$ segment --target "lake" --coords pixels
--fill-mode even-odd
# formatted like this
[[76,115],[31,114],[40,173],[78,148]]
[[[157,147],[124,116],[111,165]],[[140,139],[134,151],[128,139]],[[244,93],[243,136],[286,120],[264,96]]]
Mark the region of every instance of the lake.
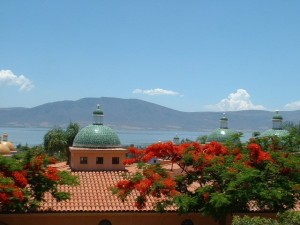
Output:
[[[169,131],[147,130],[115,130],[119,137],[122,145],[128,145],[133,144],[136,146],[146,146],[152,143],[159,141],[164,141],[173,140],[174,136],[177,134],[180,139],[189,139],[194,141],[197,137],[209,134],[209,132],[203,132],[181,131]],[[43,144],[43,138],[46,133],[51,129],[47,128],[13,128],[5,127],[0,129],[0,135],[3,135],[3,133],[8,133],[8,140],[16,145],[20,144],[24,145],[33,146]],[[244,132],[244,136],[241,141],[247,141],[251,136],[252,132]]]

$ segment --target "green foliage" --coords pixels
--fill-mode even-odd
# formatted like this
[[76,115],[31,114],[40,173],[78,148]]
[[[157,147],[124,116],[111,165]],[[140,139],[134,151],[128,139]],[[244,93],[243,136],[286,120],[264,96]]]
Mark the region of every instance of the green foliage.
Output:
[[244,216],[234,216],[233,220],[232,225],[300,225],[300,212],[290,211],[286,211],[286,212],[278,214],[278,220],[267,218],[255,216],[254,217]]
[[70,175],[70,172],[66,171],[58,171],[59,177],[60,177],[59,184],[62,185],[71,185],[69,186],[79,185],[79,181],[77,176]]
[[56,168],[50,166],[48,165],[57,162],[53,157],[50,157],[44,153],[42,149],[38,148],[33,148],[11,158],[9,157],[4,157],[0,156],[0,211],[7,212],[27,212],[36,210],[42,201],[44,201],[44,196],[46,192],[51,193],[54,198],[58,201],[66,200],[70,198],[70,193],[59,191],[59,185],[77,185],[79,182],[77,177],[66,171],[60,171]]
[[68,200],[70,199],[70,193],[66,192],[56,192],[54,193],[53,194],[53,195],[56,199],[58,202]]
[[202,135],[204,136],[199,136],[196,141],[197,141],[202,144],[205,144],[207,139],[207,135]]
[[25,146],[24,146],[20,144],[19,143],[16,147],[16,150],[19,152],[26,151],[30,149],[30,148],[27,143]]
[[69,158],[68,151],[68,147],[72,145],[75,137],[79,131],[80,127],[79,124],[70,122],[70,123],[65,131],[61,128],[54,128],[48,131],[44,136],[44,146],[45,150],[49,155],[54,156],[62,160],[67,160],[65,159]]
[[67,144],[68,146],[72,146],[73,142],[75,138],[75,137],[79,131],[80,129],[80,127],[78,123],[73,123],[71,121],[67,128],[65,132],[65,135],[67,140]]
[[232,148],[241,148],[242,146],[241,139],[243,135],[243,133],[242,132],[238,132],[233,134],[229,137],[229,138],[224,144],[224,145],[229,147]]
[[291,122],[285,122],[283,125],[283,129],[287,130],[289,131],[289,135],[282,137],[273,136],[265,137],[254,136],[257,143],[259,143],[262,147],[262,148],[270,150],[278,150],[288,152],[300,152],[300,123],[296,124],[295,124]]
[[[135,151],[141,161],[146,162],[153,157],[168,159],[180,168],[176,177],[171,180],[163,167],[142,164],[136,176],[127,177],[116,185],[115,193],[123,200],[129,195],[132,190],[136,189],[139,193],[136,205],[139,209],[144,207],[147,194],[160,198],[157,207],[160,211],[169,204],[175,204],[178,208],[180,213],[197,212],[212,216],[219,221],[224,221],[226,215],[237,212],[247,212],[254,210],[274,212],[283,212],[293,208],[300,199],[300,169],[299,158],[297,154],[292,154],[286,151],[282,142],[275,137],[259,139],[251,139],[244,145],[236,141],[238,136],[223,145],[215,141],[201,146],[198,142],[184,143],[178,146],[174,145],[170,142],[162,143],[156,143],[148,147],[143,151],[131,149],[131,153]],[[132,160],[128,163],[137,161]]]
[[46,133],[44,137],[44,146],[47,153],[52,156],[59,156],[65,152],[66,150],[67,145],[67,141],[64,130],[60,128],[54,128]]
[[179,142],[182,143],[189,143],[193,142],[193,141],[187,138],[183,139]]
[[259,131],[256,131],[252,132],[252,137],[259,137],[261,133]]
[[280,225],[280,223],[278,223],[278,221],[268,218],[257,217],[253,217],[245,216],[241,217],[235,216],[233,220],[232,225]]
[[300,225],[300,212],[296,211],[287,211],[283,213],[278,214],[279,218],[280,225]]

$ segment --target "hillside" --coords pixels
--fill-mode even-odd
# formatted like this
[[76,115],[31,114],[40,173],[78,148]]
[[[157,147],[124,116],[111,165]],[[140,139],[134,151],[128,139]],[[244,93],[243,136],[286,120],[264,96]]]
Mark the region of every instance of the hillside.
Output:
[[[52,127],[56,126],[65,127],[71,122],[77,122],[82,126],[92,123],[92,113],[95,109],[97,104],[100,104],[104,112],[104,123],[109,126],[115,129],[143,129],[166,130],[184,130],[188,131],[211,130],[219,127],[219,120],[222,115],[220,112],[183,112],[175,110],[152,103],[136,99],[127,99],[103,97],[99,98],[86,98],[75,101],[63,101],[48,103],[32,108],[5,108],[0,109],[0,127]],[[271,119],[275,112],[256,110],[247,110],[243,111],[226,112],[229,122],[229,127],[234,129],[243,130],[262,130],[271,128],[272,124]],[[288,111],[280,112],[286,121],[300,122],[300,110],[297,111]]]

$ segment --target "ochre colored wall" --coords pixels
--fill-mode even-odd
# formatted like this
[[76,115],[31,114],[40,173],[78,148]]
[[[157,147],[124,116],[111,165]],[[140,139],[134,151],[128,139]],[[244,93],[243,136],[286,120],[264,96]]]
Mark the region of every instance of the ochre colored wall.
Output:
[[[71,159],[71,169],[77,171],[86,171],[113,170],[122,170],[126,169],[122,162],[126,158],[126,154],[127,150],[122,148],[116,149],[93,149],[91,150],[82,148],[78,148],[70,147]],[[80,164],[80,157],[87,157],[88,159],[88,164]],[[102,164],[96,164],[96,157],[103,157],[104,159],[104,163]],[[119,164],[112,164],[112,157],[119,157]]]
[[112,213],[37,213],[33,214],[27,213],[29,214],[0,214],[0,224],[3,223],[9,225],[22,225],[20,224],[29,225],[73,225],[99,225],[100,222],[105,219],[110,221],[112,225],[181,225],[184,219],[189,219],[193,221],[194,225],[218,225],[211,217],[203,216],[199,214],[189,214],[179,215],[176,213]]

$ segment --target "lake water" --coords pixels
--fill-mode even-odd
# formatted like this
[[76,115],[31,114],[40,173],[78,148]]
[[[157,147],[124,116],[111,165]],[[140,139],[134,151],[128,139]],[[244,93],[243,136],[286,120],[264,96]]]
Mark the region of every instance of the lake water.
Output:
[[[152,143],[159,141],[164,141],[173,140],[174,136],[177,134],[180,139],[189,139],[194,141],[197,137],[209,134],[209,132],[203,132],[181,131],[168,131],[146,130],[117,130],[115,131],[118,135],[123,146],[124,145],[128,145],[133,144],[136,146],[146,146]],[[20,144],[24,145],[33,146],[43,144],[43,136],[51,129],[45,128],[1,128],[0,133],[1,137],[4,133],[8,133],[8,137],[9,141],[10,141],[16,145]],[[251,135],[251,132],[244,132],[243,141],[248,140]]]

